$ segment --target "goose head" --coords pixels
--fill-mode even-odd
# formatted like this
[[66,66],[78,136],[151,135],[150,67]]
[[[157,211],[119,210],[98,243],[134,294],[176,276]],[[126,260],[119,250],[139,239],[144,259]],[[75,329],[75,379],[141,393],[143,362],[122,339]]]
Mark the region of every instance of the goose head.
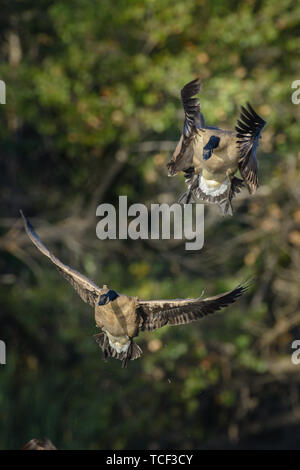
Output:
[[111,289],[109,290],[104,295],[103,293],[100,297],[97,305],[100,306],[101,306],[105,305],[119,297],[119,294],[113,290]]

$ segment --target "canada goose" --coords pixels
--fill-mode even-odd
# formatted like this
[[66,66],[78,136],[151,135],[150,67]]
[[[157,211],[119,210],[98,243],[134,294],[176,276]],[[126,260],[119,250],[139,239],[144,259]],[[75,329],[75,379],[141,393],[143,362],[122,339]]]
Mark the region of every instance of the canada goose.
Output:
[[[188,190],[180,197],[179,202],[189,203],[192,197],[208,203],[219,204],[223,215],[232,215],[232,208],[231,201],[234,195],[240,191],[244,182],[248,188],[250,194],[255,192],[258,186],[258,173],[256,153],[261,132],[266,123],[253,109],[247,102],[247,108],[241,107],[240,119],[234,131],[225,130],[215,127],[207,126],[200,110],[200,101],[193,96],[199,93],[201,88],[200,79],[197,78],[184,86],[180,93],[185,114],[183,132],[178,144],[167,166],[168,170],[168,176],[175,176],[180,170],[185,173]],[[234,176],[238,169],[243,179]]]
[[29,221],[21,211],[26,231],[30,239],[38,249],[54,263],[59,271],[71,284],[83,300],[95,308],[96,325],[104,331],[94,336],[103,353],[103,358],[112,357],[122,360],[122,366],[126,367],[129,360],[133,360],[141,356],[142,350],[132,339],[138,335],[140,330],[152,331],[165,325],[177,325],[189,323],[221,309],[234,302],[244,293],[248,286],[242,284],[230,291],[207,299],[195,298],[168,300],[153,300],[147,301],[131,296],[120,294],[105,285],[101,288],[88,278],[63,263],[51,253],[38,237]]

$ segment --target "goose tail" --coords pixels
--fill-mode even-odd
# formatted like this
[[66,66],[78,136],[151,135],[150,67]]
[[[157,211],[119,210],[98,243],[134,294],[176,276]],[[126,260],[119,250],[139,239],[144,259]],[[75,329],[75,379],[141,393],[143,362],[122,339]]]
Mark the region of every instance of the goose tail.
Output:
[[127,348],[119,351],[113,347],[106,333],[102,331],[101,333],[94,335],[94,337],[100,348],[102,350],[103,360],[107,361],[107,358],[112,357],[121,361],[122,363],[122,368],[127,368],[129,360],[133,360],[139,358],[142,354],[142,349],[135,343],[134,343],[132,339],[129,339],[129,343]]
[[230,182],[224,182],[219,185],[219,187],[214,190],[211,190],[206,187],[205,181],[201,178],[199,186],[193,191],[194,197],[208,204],[216,204],[220,207],[222,215],[225,216],[227,215],[232,216],[233,214],[232,204],[231,203],[233,198],[236,194],[240,192],[244,184],[242,180],[236,177],[233,177]]

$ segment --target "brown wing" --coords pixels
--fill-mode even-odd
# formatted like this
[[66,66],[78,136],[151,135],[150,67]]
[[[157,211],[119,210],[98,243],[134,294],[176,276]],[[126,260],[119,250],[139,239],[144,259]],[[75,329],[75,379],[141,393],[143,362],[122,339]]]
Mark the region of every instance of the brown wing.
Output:
[[181,99],[185,114],[185,117],[182,135],[172,156],[170,161],[167,166],[170,177],[174,175],[178,172],[190,167],[192,162],[193,151],[190,145],[197,128],[205,127],[205,122],[202,114],[200,110],[200,103],[198,99],[193,97],[200,92],[201,86],[200,79],[198,78],[185,85],[181,92]]
[[238,124],[235,128],[237,132],[237,141],[240,153],[239,168],[241,174],[248,188],[250,193],[254,193],[258,186],[258,172],[256,154],[259,140],[261,132],[267,123],[255,112],[249,103],[247,103],[248,109],[242,106],[242,110]]
[[77,292],[83,300],[93,306],[94,306],[99,296],[102,291],[102,289],[98,286],[91,280],[63,263],[53,255],[41,241],[36,233],[33,228],[31,224],[22,211],[20,211],[23,218],[25,227],[27,234],[36,247],[55,264],[60,273],[67,279]]
[[200,319],[219,310],[236,301],[247,289],[250,284],[241,284],[234,289],[225,293],[205,299],[198,298],[182,299],[169,300],[139,301],[138,311],[141,316],[141,321],[140,326],[141,330],[151,331],[167,324],[174,325],[186,324]]

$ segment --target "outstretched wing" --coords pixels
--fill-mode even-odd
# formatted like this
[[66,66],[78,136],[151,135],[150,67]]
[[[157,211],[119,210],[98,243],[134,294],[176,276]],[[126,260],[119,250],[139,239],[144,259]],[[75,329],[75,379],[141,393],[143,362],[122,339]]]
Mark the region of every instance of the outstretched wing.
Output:
[[191,166],[193,154],[193,151],[190,144],[197,128],[205,127],[205,123],[204,118],[200,110],[200,102],[195,96],[200,92],[201,86],[200,79],[198,78],[185,85],[181,92],[181,99],[185,114],[185,117],[182,135],[171,159],[167,166],[170,176],[174,175],[179,171],[183,170]]
[[94,306],[100,293],[102,292],[102,289],[98,286],[91,280],[63,263],[53,255],[41,241],[36,233],[33,228],[31,224],[21,210],[20,212],[23,218],[26,231],[30,239],[37,248],[54,263],[61,274],[67,279],[77,292],[83,300],[93,306]]
[[240,153],[239,168],[241,174],[248,187],[250,193],[254,193],[258,186],[258,173],[256,153],[261,132],[264,127],[265,127],[266,123],[253,109],[249,103],[247,103],[247,108],[241,107],[242,111],[240,115],[240,120],[238,120],[238,124],[235,128],[237,132],[237,141]]
[[185,114],[185,118],[183,130],[183,134],[184,138],[189,138],[197,128],[205,127],[204,120],[202,114],[200,110],[200,103],[198,98],[194,98],[194,96],[200,93],[201,87],[200,79],[198,78],[185,85],[181,92],[181,99]]
[[150,331],[160,328],[167,324],[174,325],[186,324],[200,319],[219,310],[236,301],[247,289],[249,285],[241,284],[234,289],[225,293],[205,299],[197,298],[183,299],[167,300],[139,301],[139,306],[138,310],[141,316],[140,329]]

